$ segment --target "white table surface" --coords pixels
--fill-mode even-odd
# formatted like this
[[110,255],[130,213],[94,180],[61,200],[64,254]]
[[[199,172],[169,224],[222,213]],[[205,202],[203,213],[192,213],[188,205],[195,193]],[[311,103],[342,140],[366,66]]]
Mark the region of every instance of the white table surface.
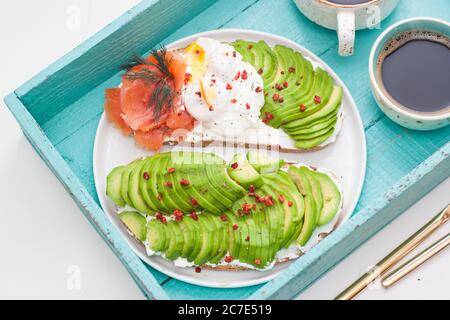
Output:
[[[87,221],[59,182],[37,155],[22,134],[18,125],[2,102],[0,108],[0,191],[2,207],[0,227],[0,299],[22,298],[59,299],[142,299],[143,296],[125,269]],[[139,1],[135,0],[1,0],[0,5],[0,25],[2,43],[9,44],[0,50],[0,96],[4,96],[53,61],[71,49]],[[393,248],[427,221],[450,201],[450,179],[447,180],[347,258],[299,296],[300,299],[331,299]],[[360,299],[450,299],[450,250],[446,250],[389,290],[374,287],[360,295]],[[450,223],[426,243],[429,244],[450,231]],[[73,282],[73,270],[79,275],[79,281]]]

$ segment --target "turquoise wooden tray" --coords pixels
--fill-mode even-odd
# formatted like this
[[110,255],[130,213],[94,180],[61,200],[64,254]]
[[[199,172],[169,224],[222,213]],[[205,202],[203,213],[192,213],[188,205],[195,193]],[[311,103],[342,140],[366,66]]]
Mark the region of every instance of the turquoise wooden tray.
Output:
[[[382,29],[358,31],[356,53],[350,58],[337,57],[337,37],[335,32],[321,28],[307,20],[296,8],[292,0],[195,0],[146,0],[141,3],[6,97],[5,101],[19,123],[29,141],[72,196],[90,222],[122,262],[147,298],[158,299],[291,299],[439,183],[450,175],[450,127],[432,132],[416,132],[399,127],[383,115],[372,98],[367,71],[368,59],[371,45],[384,28],[398,20],[414,16],[432,16],[450,21],[450,2],[446,0],[417,1],[404,0],[392,15],[382,23]],[[145,53],[159,43],[168,43],[193,33],[220,28],[247,28],[282,35],[308,48],[327,62],[347,84],[359,107],[364,123],[368,146],[368,167],[363,193],[351,219],[307,254],[300,258],[278,277],[267,284],[239,289],[211,289],[188,284],[170,278],[143,264],[127,245],[100,208],[94,185],[92,169],[92,155],[95,132],[102,112],[104,88],[120,83],[118,68],[134,53]]]

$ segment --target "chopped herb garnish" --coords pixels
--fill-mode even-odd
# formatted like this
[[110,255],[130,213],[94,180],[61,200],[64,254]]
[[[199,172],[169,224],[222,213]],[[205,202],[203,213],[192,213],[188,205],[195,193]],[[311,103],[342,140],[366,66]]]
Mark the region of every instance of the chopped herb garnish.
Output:
[[[120,68],[126,71],[125,77],[130,80],[143,80],[152,90],[150,98],[148,102],[148,108],[154,107],[154,116],[157,121],[164,109],[172,110],[174,109],[173,100],[177,94],[173,86],[169,81],[174,79],[174,77],[170,70],[171,59],[167,60],[166,58],[167,50],[164,46],[159,49],[152,49],[151,54],[154,58],[155,62],[152,62],[145,58],[135,55],[129,62]],[[138,71],[132,71],[133,68],[140,65],[154,67],[158,70],[153,70],[149,68],[143,68]]]

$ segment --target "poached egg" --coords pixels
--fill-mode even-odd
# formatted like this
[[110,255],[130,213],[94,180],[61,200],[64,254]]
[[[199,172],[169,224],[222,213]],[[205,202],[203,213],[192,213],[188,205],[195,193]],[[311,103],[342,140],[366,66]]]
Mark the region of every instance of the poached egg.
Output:
[[260,111],[264,104],[264,86],[263,79],[252,65],[244,61],[239,53],[230,45],[211,38],[200,38],[181,51],[187,65],[185,82],[182,92],[182,98],[186,109],[200,124],[197,129],[205,132],[227,137],[239,137],[247,134],[251,130],[265,126],[260,119]]

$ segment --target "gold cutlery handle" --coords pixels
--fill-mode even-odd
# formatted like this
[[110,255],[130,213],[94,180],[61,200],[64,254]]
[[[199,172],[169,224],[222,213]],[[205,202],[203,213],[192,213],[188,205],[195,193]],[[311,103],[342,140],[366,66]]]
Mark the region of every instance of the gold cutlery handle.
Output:
[[383,275],[390,268],[397,263],[414,249],[437,229],[450,219],[450,205],[449,205],[419,230],[411,236],[380,261],[366,273],[352,284],[335,298],[337,300],[349,300],[353,298],[363,290],[376,279]]
[[421,265],[426,261],[447,247],[450,243],[450,234],[448,234],[442,238],[405,263],[395,270],[387,275],[382,279],[382,285],[387,288],[394,284]]

